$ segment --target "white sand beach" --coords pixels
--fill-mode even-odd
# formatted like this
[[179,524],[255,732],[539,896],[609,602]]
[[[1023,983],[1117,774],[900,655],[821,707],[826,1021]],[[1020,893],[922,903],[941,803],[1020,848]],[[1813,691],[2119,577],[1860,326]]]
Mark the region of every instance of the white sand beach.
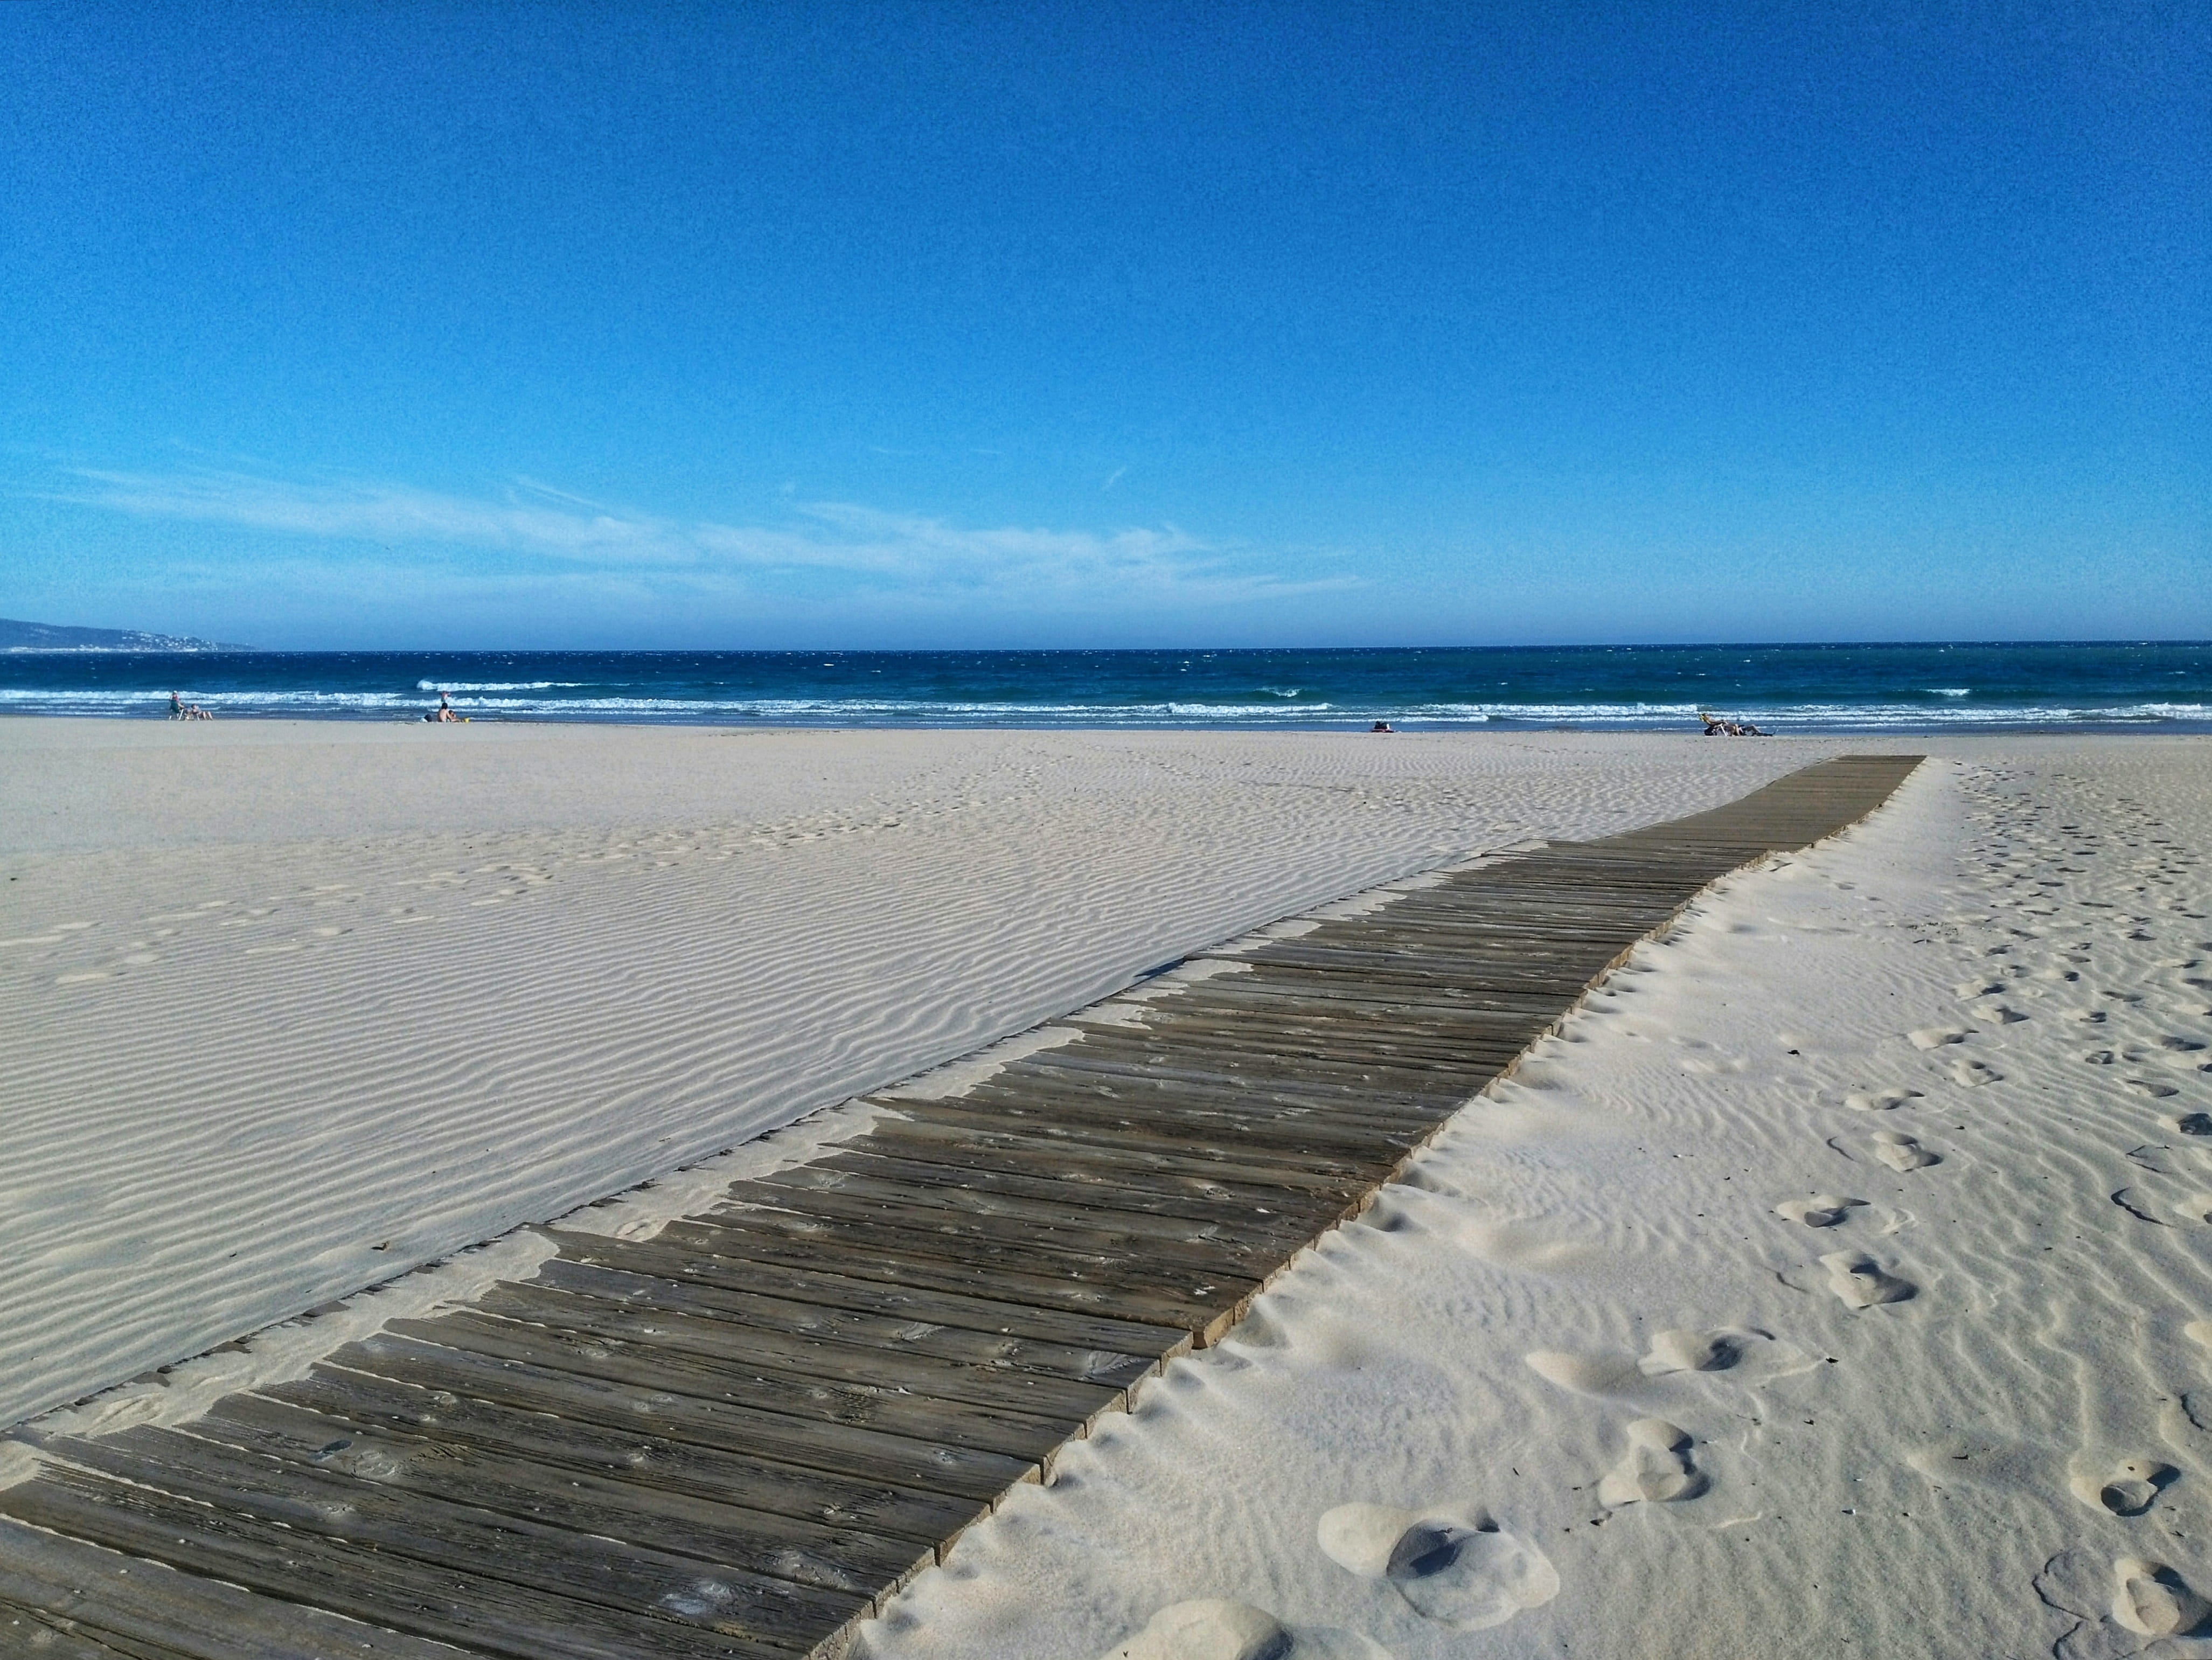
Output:
[[868,1630],[876,1660],[1114,1656],[1129,1660],[1563,1654],[2198,1655],[2212,1569],[2212,881],[2204,866],[2212,745],[2033,741],[1952,745],[1866,825],[1806,854],[1731,879],[1635,958],[1513,1078],[1471,1105],[1370,1212],[1305,1254],[1224,1345],[1173,1364],[1133,1413],[1065,1454],[1049,1486],[1021,1490]]
[[[2212,745],[2202,740],[1953,739],[1868,824],[1811,851],[1729,879],[1634,958],[1510,1079],[1470,1104],[1369,1213],[1304,1254],[1225,1343],[1178,1362],[926,1572],[863,1636],[874,1660],[1291,1660],[1559,1654],[2212,1654],[2182,1632],[2212,1609]],[[1698,810],[1855,743],[1593,736],[811,733],[3,721],[1,1165],[0,1423],[21,1418],[665,1172],[1091,1000],[1179,954],[1385,879],[1535,837],[1589,836]]]
[[1380,880],[1531,837],[1601,833],[1719,803],[1838,746],[1636,738],[744,731],[564,727],[16,721],[0,723],[0,1074],[8,1079],[0,1191],[0,1426],[207,1348],[531,1221],[549,1219],[1097,998],[1181,953]]

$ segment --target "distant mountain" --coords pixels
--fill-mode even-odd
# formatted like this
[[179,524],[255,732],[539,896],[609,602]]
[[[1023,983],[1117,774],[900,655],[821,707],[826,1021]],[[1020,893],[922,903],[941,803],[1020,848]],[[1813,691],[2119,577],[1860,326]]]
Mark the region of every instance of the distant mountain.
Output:
[[58,626],[0,618],[0,651],[186,653],[243,651],[256,649],[248,646],[135,630]]

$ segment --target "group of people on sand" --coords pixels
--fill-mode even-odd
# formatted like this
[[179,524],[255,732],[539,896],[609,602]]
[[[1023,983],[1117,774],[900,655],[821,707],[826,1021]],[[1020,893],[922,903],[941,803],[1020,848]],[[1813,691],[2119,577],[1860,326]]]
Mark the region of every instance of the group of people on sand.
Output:
[[455,724],[461,723],[464,719],[453,709],[447,693],[441,690],[437,709],[424,714],[425,722],[442,724],[449,723]]
[[167,718],[173,721],[210,720],[213,718],[211,712],[196,705],[184,702],[178,692],[173,690],[169,695],[169,710]]
[[1704,723],[1704,735],[1753,736],[1771,735],[1753,723],[1731,721],[1702,710],[1698,716]]

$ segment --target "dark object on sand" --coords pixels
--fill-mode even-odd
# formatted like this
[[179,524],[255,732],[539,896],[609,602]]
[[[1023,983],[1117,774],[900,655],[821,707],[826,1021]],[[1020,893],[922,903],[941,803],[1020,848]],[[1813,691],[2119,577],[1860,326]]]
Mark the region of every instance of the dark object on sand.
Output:
[[1703,723],[1705,735],[1753,736],[1771,735],[1750,722],[1740,723],[1728,721],[1703,709],[1698,712],[1698,717]]

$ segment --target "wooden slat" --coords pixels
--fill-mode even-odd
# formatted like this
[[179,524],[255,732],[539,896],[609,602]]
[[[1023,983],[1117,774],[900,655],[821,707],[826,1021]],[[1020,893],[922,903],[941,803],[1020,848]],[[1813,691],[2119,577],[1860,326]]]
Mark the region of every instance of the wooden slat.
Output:
[[1382,896],[1374,906],[1216,953],[1231,970],[1068,1018],[1070,1041],[1017,1059],[954,1099],[881,1098],[871,1128],[805,1164],[732,1183],[717,1203],[641,1241],[547,1230],[558,1253],[527,1280],[496,1285],[469,1308],[392,1324],[295,1379],[230,1395],[185,1426],[39,1441],[54,1462],[0,1495],[0,1650],[70,1660],[679,1660],[820,1655],[994,1503],[1175,1354],[1218,1337],[1297,1250],[1363,1206],[1407,1158],[1717,876],[1842,829],[1885,801],[1918,757],[1845,757],[1803,769],[1710,812],[1589,842],[1547,844]]
[[[137,1660],[236,1660],[242,1653],[269,1660],[481,1660],[474,1651],[336,1616],[318,1608],[253,1594],[236,1585],[0,1518],[0,1653],[42,1657],[72,1651],[46,1647],[48,1632],[70,1633],[99,1657],[118,1653]],[[21,1644],[11,1641],[9,1620],[14,1632],[33,1639]]]
[[1150,1353],[1171,1342],[1180,1329],[1021,1304],[1001,1298],[971,1296],[839,1274],[817,1260],[787,1268],[756,1261],[736,1261],[659,1240],[641,1242],[555,1231],[562,1259],[817,1304],[825,1309],[894,1316],[908,1323],[1006,1335],[1120,1353]]
[[469,1308],[432,1321],[394,1321],[387,1329],[395,1336],[431,1341],[489,1360],[511,1362],[550,1371],[848,1428],[862,1426],[936,1445],[944,1444],[1035,1460],[1049,1452],[1060,1439],[1060,1419],[1006,1407],[973,1402],[958,1414],[893,1386],[843,1383],[793,1370],[773,1354],[759,1353],[727,1364],[696,1359],[677,1350],[495,1317]]
[[414,1492],[542,1523],[634,1540],[659,1551],[734,1565],[751,1572],[866,1596],[911,1572],[931,1551],[907,1540],[742,1507],[726,1492],[708,1499],[641,1481],[541,1462],[499,1446],[404,1435],[336,1420],[279,1402],[248,1395],[185,1427],[188,1435],[284,1462],[337,1471],[397,1491]]
[[[562,1398],[557,1412],[541,1396],[519,1403],[459,1395],[368,1373],[317,1367],[308,1377],[224,1398],[194,1430],[232,1416],[257,1421],[263,1402],[310,1410],[332,1425],[329,1444],[349,1437],[356,1426],[500,1453],[678,1493],[743,1505],[759,1511],[924,1543],[942,1539],[974,1520],[980,1499],[881,1479],[881,1470],[839,1475],[754,1451],[729,1450],[732,1439],[749,1449],[760,1444],[757,1436],[702,1433],[687,1439],[688,1421],[668,1425],[648,1417],[653,1401],[615,1395],[600,1414]],[[908,1444],[897,1460],[884,1460],[891,1473],[918,1483],[937,1475]],[[979,1476],[983,1498],[1019,1472],[1000,1468]]]
[[932,1363],[1026,1372],[1122,1387],[1147,1374],[1157,1366],[1157,1353],[1134,1354],[877,1316],[557,1259],[544,1265],[522,1291],[546,1286],[640,1310],[665,1310],[742,1327],[826,1338],[872,1353],[890,1348],[925,1358]]
[[869,1593],[751,1573],[726,1560],[726,1546],[696,1558],[643,1545],[631,1535],[624,1551],[608,1552],[593,1546],[594,1532],[416,1491],[402,1491],[341,1471],[264,1456],[178,1431],[139,1427],[107,1437],[76,1438],[61,1451],[73,1467],[131,1482],[132,1498],[110,1502],[138,1503],[140,1493],[156,1491],[196,1507],[215,1507],[242,1527],[280,1529],[288,1537],[318,1538],[337,1547],[458,1570],[504,1586],[589,1604],[605,1620],[638,1620],[647,1640],[669,1621],[699,1653],[786,1648],[826,1618],[836,1624],[866,1601]]
[[769,1660],[791,1648],[670,1621],[651,1620],[592,1602],[265,1521],[234,1508],[179,1498],[147,1481],[127,1481],[59,1465],[46,1474],[4,1490],[9,1514],[64,1535],[166,1563],[183,1572],[236,1585],[276,1601],[325,1609],[407,1634],[428,1637],[507,1660],[632,1660],[640,1654],[682,1656],[684,1660]]
[[[349,1371],[611,1428],[624,1425],[671,1441],[764,1457],[913,1489],[987,1499],[1036,1473],[1038,1460],[968,1444],[952,1444],[848,1418],[832,1411],[830,1390],[810,1401],[802,1385],[784,1392],[816,1408],[809,1417],[564,1368],[384,1334],[340,1350],[326,1373],[333,1378]],[[6,1511],[8,1490],[0,1490],[0,1511]],[[518,1352],[534,1354],[527,1342],[516,1343]]]

